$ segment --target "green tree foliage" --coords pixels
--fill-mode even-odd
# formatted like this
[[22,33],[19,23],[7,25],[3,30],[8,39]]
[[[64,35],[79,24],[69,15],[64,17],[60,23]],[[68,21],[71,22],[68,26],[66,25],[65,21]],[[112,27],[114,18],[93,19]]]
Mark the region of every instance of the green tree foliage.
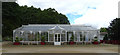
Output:
[[2,21],[3,27],[2,25],[2,30],[3,34],[2,32],[3,37],[10,36],[12,36],[12,30],[13,30],[21,26],[21,25],[28,24],[70,24],[68,18],[64,15],[60,13],[57,12],[54,8],[50,8],[42,10],[40,8],[36,8],[32,6],[31,7],[25,6],[27,5],[23,6],[19,6],[17,3],[13,2],[3,2],[2,5]]
[[[108,28],[106,28],[102,27],[101,29],[100,27],[100,32],[108,32]],[[108,36],[109,35],[105,34],[103,40],[108,40]]]
[[120,40],[120,18],[117,18],[115,19],[111,22],[109,27],[108,30],[108,35],[111,41],[112,40]]
[[107,32],[107,28],[102,28],[104,27],[100,28],[100,32]]
[[8,37],[12,36],[12,30],[18,27],[19,27],[20,23],[20,18],[19,20],[20,16],[19,14],[18,16],[19,10],[19,5],[15,3],[11,3],[5,2],[7,3],[2,3],[2,25],[3,23],[2,30],[2,34],[3,38],[5,36],[10,36]]

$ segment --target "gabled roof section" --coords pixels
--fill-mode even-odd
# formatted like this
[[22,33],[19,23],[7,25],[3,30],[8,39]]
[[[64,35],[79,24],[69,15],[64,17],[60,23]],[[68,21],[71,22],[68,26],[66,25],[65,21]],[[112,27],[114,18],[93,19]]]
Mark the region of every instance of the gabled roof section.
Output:
[[52,28],[49,30],[63,30],[65,29],[60,27],[60,26],[57,25]]

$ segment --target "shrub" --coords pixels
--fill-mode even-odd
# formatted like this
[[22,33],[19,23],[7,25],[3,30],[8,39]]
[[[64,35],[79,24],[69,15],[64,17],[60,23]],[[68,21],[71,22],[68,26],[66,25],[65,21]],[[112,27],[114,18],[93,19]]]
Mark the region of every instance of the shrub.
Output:
[[45,37],[43,35],[41,38],[42,43],[43,42],[45,41]]
[[3,41],[12,41],[14,39],[11,37],[5,37],[4,36]]
[[98,41],[97,37],[94,37],[94,41]]
[[24,38],[20,38],[20,41],[24,40],[22,39]]
[[74,37],[72,36],[70,39],[70,41],[74,41]]
[[19,42],[19,38],[17,36],[15,42]]

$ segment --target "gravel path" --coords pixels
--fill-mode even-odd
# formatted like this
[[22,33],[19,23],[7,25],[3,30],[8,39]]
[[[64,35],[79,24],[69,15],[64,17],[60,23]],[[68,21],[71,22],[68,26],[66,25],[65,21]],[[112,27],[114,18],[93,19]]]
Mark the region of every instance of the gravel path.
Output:
[[63,45],[59,46],[49,45],[17,45],[5,44],[4,46],[3,44],[2,50],[3,48],[2,52],[5,53],[118,53],[118,46],[116,45],[110,45],[106,44],[102,45],[104,44],[96,45]]
[[0,55],[2,54],[2,42],[0,42]]

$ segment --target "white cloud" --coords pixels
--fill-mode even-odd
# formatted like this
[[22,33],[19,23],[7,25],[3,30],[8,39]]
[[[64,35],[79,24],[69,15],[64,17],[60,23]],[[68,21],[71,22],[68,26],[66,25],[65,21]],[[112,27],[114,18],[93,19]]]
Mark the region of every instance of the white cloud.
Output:
[[[65,14],[65,15],[71,13],[69,14],[73,14],[76,15],[74,14],[81,15],[82,13],[83,17],[76,18],[74,21],[75,24],[85,24],[92,25],[98,28],[102,27],[106,27],[108,26],[110,21],[116,18],[117,18],[118,14],[117,11],[118,13],[118,5],[117,7],[118,3],[118,0],[19,0],[16,2],[20,5],[26,5],[30,6],[34,5],[33,6],[38,8],[40,7],[41,9],[45,9],[50,8],[48,7],[54,8],[59,12]],[[88,7],[96,7],[96,9],[88,9]]]
[[102,27],[106,27],[110,25],[109,24],[111,21],[112,20],[118,17],[118,5],[117,7],[118,1],[112,0],[104,0],[102,4],[96,7],[98,8],[94,10],[92,9],[88,10],[84,16],[76,19],[75,21],[74,19],[75,24],[88,24],[94,26],[98,28]]
[[88,6],[95,7],[100,4],[102,0],[18,0],[17,3],[21,5],[25,5],[32,6],[33,4],[33,6],[38,8],[39,6],[41,9],[45,9],[50,7],[54,8],[59,12],[64,14],[73,13],[82,14],[86,11]]

